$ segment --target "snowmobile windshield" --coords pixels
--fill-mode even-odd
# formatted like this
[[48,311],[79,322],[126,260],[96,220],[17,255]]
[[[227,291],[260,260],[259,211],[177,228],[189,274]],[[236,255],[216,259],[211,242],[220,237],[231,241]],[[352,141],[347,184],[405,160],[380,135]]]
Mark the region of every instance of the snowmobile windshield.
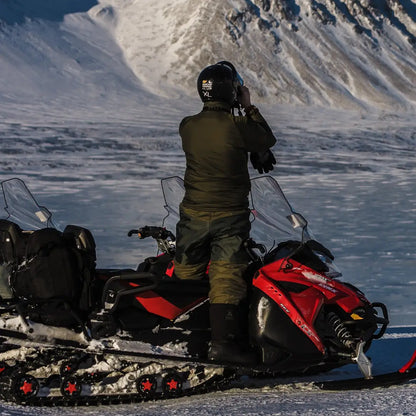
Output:
[[[293,210],[293,209],[276,180],[269,176],[255,178],[251,180],[250,207],[252,218],[252,222],[251,237],[258,243],[262,243],[269,249],[283,241],[293,240],[303,242],[312,238],[310,233],[307,228],[307,221],[303,216]],[[179,205],[184,195],[184,187],[183,180],[178,177],[171,177],[162,180],[162,186],[165,202],[165,209],[169,212],[162,225],[171,230],[175,230],[176,224],[179,219]]]
[[295,241],[304,242],[313,238],[308,230],[308,223],[304,217],[293,209],[276,180],[270,176],[265,176],[256,178],[251,180],[251,193],[250,191],[252,222],[251,237],[257,242],[265,245],[269,249],[282,242],[291,240]]
[[15,178],[1,182],[4,200],[4,207],[7,219],[16,223],[22,228],[31,230],[51,227],[55,228],[55,227],[52,221],[52,215],[46,207],[39,206],[37,202],[23,181],[16,178]]

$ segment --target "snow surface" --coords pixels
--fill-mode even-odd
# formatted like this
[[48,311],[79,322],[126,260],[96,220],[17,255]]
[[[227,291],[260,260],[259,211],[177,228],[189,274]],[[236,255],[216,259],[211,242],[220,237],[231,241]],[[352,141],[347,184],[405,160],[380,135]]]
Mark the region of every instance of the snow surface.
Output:
[[[129,228],[160,223],[165,213],[159,184],[161,177],[183,175],[185,162],[177,132],[178,122],[187,114],[199,111],[200,105],[194,94],[194,78],[203,66],[224,58],[234,61],[253,93],[253,98],[271,124],[279,140],[274,149],[279,163],[273,174],[296,209],[307,217],[315,236],[333,251],[346,280],[361,288],[371,300],[387,303],[394,328],[369,350],[377,373],[401,367],[416,345],[416,183],[414,102],[415,98],[415,51],[410,41],[415,31],[416,6],[413,1],[370,2],[377,7],[364,14],[358,11],[369,1],[221,1],[172,0],[161,3],[144,0],[0,0],[0,180],[16,177],[24,179],[41,204],[49,207],[58,225],[77,224],[90,228],[96,239],[100,267],[133,267],[144,257],[156,253],[153,243],[126,238]],[[83,415],[208,415],[416,415],[415,385],[372,391],[339,393],[314,391],[302,380],[271,382],[266,386],[243,379],[242,385],[226,392],[153,403],[96,408],[58,409],[33,409],[1,403],[0,415],[47,415],[76,413]],[[355,366],[335,371],[332,376],[358,376]],[[337,24],[322,23],[324,17],[335,16]],[[353,29],[357,23],[365,30],[360,36]],[[281,40],[273,51],[276,35]]]

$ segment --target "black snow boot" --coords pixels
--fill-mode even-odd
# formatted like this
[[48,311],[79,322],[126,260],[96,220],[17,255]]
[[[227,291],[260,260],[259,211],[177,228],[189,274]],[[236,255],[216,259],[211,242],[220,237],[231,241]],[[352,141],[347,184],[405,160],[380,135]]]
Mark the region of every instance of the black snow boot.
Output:
[[256,362],[256,357],[254,352],[249,350],[248,346],[243,337],[246,318],[242,316],[242,311],[238,306],[227,304],[211,304],[210,309],[211,337],[211,345],[208,354],[208,359],[216,362],[243,365],[254,365]]

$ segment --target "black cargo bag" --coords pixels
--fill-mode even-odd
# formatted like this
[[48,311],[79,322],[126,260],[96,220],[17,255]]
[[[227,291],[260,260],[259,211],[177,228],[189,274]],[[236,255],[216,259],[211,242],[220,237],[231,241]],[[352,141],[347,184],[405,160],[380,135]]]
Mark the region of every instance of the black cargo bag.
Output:
[[29,318],[35,321],[58,326],[74,326],[83,322],[93,305],[92,295],[94,283],[95,269],[95,243],[91,234],[88,230],[75,226],[67,226],[63,233],[53,228],[47,228],[27,233],[22,231],[17,225],[3,219],[0,225],[0,260],[7,265],[10,271],[9,279],[11,291]]
[[57,299],[71,303],[79,297],[81,289],[80,259],[76,252],[75,244],[71,239],[67,238],[58,230],[51,228],[46,228],[32,232],[27,238],[24,262],[20,264],[12,282],[12,287],[15,293],[19,298],[30,299],[36,301],[57,300]]

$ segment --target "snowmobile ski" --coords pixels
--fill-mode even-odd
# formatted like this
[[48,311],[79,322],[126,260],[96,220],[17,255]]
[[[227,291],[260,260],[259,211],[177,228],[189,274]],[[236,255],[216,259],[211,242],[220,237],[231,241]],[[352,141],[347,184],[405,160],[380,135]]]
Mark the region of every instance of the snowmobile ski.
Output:
[[369,389],[381,387],[389,387],[395,385],[403,384],[416,379],[416,368],[412,368],[416,361],[416,350],[415,350],[410,360],[401,368],[397,371],[373,376],[366,378],[362,377],[353,379],[349,379],[326,381],[313,383],[322,390],[354,390]]
[[369,389],[383,387],[388,387],[405,383],[416,379],[416,369],[411,369],[402,373],[398,371],[374,376],[368,379],[364,378],[360,378],[341,380],[326,381],[313,384],[323,390],[354,390]]

